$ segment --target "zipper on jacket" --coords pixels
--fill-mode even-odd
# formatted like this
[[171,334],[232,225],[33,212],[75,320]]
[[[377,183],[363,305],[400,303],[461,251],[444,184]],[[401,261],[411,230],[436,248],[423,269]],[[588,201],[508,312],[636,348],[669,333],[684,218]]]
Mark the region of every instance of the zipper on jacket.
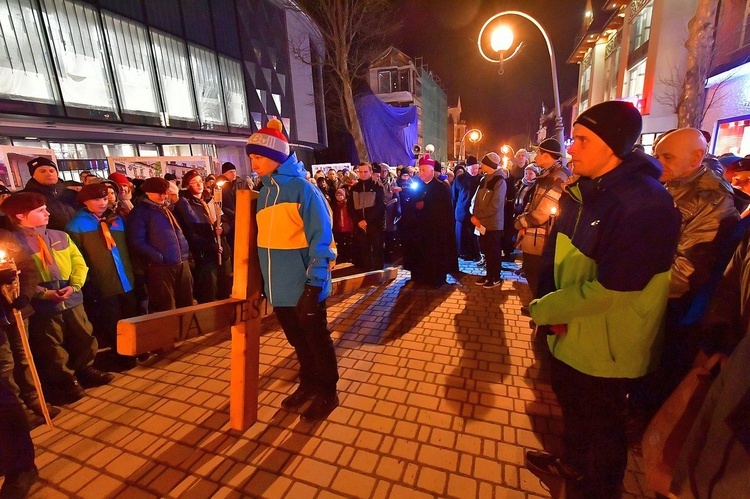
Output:
[[[268,299],[271,304],[273,304],[272,291],[271,260],[271,249],[269,246],[267,249],[267,258],[268,280],[268,288],[269,294]],[[277,204],[280,193],[280,187],[278,183],[277,184],[271,175],[270,180],[272,184],[276,187],[277,192],[272,206],[275,206]],[[271,214],[271,218],[270,222],[269,233],[273,230],[273,225],[275,214],[275,209]],[[265,206],[266,210],[268,207],[268,199],[270,195],[270,188],[266,198]]]

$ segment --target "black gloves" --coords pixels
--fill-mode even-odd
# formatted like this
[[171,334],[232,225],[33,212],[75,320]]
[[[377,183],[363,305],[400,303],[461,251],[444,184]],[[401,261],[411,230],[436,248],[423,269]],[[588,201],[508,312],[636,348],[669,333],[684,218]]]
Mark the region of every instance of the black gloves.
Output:
[[306,284],[303,293],[299,299],[297,305],[297,312],[301,319],[312,316],[315,314],[318,308],[319,300],[319,296],[322,291],[322,288],[318,286],[314,286]]
[[6,269],[4,270],[0,270],[0,285],[6,285],[11,284],[15,280],[17,275],[17,271],[12,269]]
[[30,301],[28,297],[24,295],[21,295],[15,299],[11,304],[11,307],[16,309],[21,310],[30,304]]

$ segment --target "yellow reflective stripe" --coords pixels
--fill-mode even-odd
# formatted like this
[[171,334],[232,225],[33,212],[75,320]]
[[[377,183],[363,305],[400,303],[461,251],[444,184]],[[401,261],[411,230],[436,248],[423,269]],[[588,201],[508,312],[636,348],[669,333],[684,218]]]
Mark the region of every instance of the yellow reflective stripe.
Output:
[[299,212],[299,204],[286,202],[277,204],[263,209],[257,213],[258,237],[258,246],[263,248],[276,249],[299,249],[309,247],[304,230],[303,220]]

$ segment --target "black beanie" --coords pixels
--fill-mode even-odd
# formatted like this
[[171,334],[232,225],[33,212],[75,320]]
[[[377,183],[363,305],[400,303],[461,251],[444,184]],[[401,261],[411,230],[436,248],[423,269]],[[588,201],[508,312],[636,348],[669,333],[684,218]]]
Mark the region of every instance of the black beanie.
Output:
[[574,124],[580,124],[593,132],[607,144],[617,157],[623,158],[631,152],[641,133],[642,127],[642,118],[640,113],[631,103],[623,101],[606,101],[591,107],[578,116]]
[[472,165],[479,164],[479,162],[475,156],[471,155],[470,155],[466,157],[466,166],[468,166]]
[[46,157],[39,156],[27,162],[27,165],[29,169],[30,175],[33,177],[35,170],[39,167],[46,166],[50,166],[58,170],[57,165],[53,161]]
[[230,162],[226,162],[222,164],[221,170],[222,174],[232,170],[236,170],[236,166],[232,163]]

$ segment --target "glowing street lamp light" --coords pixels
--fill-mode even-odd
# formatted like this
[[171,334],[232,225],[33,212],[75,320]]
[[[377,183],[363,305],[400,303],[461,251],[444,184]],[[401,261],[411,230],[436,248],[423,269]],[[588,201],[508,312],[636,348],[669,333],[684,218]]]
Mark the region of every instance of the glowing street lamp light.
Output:
[[[464,142],[467,136],[472,143],[476,143],[482,139],[483,135],[480,129],[469,129],[462,137],[459,146],[459,159],[465,159],[465,152]],[[460,153],[464,153],[463,155]]]
[[509,50],[513,43],[514,37],[512,30],[508,26],[502,25],[494,30],[491,35],[491,47],[496,52],[505,52]]
[[509,57],[505,57],[505,53],[509,50],[513,43],[513,31],[505,25],[498,26],[492,33],[490,37],[490,44],[492,49],[499,54],[498,59],[493,59],[486,54],[482,45],[483,35],[488,26],[498,19],[505,16],[519,16],[531,22],[541,33],[546,43],[550,59],[555,106],[555,126],[557,138],[562,148],[562,158],[565,158],[564,131],[560,106],[557,71],[554,51],[549,36],[541,24],[531,16],[521,11],[504,11],[489,18],[482,27],[479,33],[477,44],[480,55],[487,61],[500,64],[499,74],[503,74],[503,64],[517,55],[524,43],[520,43]]

